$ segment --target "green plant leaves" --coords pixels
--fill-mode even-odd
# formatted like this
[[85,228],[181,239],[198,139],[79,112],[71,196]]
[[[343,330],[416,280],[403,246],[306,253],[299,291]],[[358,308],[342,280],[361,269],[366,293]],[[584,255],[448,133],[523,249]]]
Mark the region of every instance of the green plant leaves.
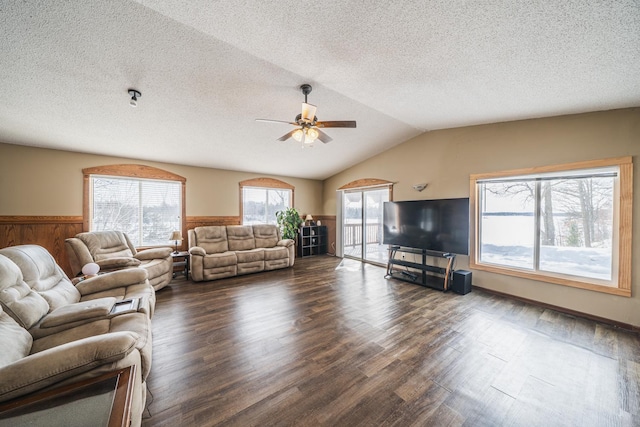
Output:
[[299,228],[303,221],[298,212],[295,208],[288,208],[285,210],[276,212],[276,217],[277,223],[280,229],[281,233],[283,239],[295,239],[297,233]]

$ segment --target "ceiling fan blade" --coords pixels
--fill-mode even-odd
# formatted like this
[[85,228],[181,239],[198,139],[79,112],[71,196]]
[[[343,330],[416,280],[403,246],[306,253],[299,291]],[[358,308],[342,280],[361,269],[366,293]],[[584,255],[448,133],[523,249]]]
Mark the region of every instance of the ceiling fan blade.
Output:
[[333,139],[328,135],[322,131],[318,129],[317,128],[318,134],[318,139],[325,144],[332,141]]
[[317,107],[314,105],[306,103],[302,103],[302,111],[301,116],[303,120],[308,121],[313,121],[316,111]]
[[297,131],[299,129],[295,129],[291,131],[279,138],[278,137],[278,141],[285,141],[290,138],[292,137],[293,133]]
[[316,126],[320,128],[356,128],[356,121],[324,121],[322,122],[318,122],[317,121]]
[[277,123],[281,123],[290,124],[296,126],[298,126],[298,124],[293,122],[276,120],[266,119],[254,119],[259,122]]

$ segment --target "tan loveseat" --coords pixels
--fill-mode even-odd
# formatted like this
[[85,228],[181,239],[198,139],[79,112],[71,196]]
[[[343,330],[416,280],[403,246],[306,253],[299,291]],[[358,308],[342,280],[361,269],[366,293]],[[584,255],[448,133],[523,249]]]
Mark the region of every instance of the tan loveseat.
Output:
[[188,237],[190,257],[191,276],[194,281],[206,281],[250,273],[279,269],[293,266],[295,259],[295,250],[294,241],[290,239],[282,239],[278,227],[274,225],[261,224],[244,226],[206,226],[188,230]]
[[[151,316],[155,302],[154,292],[147,280],[147,272],[140,268],[106,274],[81,282],[79,288],[74,287],[47,251],[35,244],[0,249],[0,403],[37,392],[55,388],[130,366],[136,366],[131,412],[133,425],[140,425],[146,399],[146,379],[150,372],[152,356]],[[111,315],[111,309],[123,296],[141,298],[141,309]]]
[[171,257],[172,248],[166,247],[148,249],[138,252],[135,248],[126,234],[119,231],[80,232],[73,238],[65,239],[65,245],[70,265],[74,275],[80,273],[84,265],[94,262],[100,265],[101,271],[110,271],[135,267],[142,267],[148,271],[148,280],[155,290],[159,290],[171,282],[173,275],[173,261]]

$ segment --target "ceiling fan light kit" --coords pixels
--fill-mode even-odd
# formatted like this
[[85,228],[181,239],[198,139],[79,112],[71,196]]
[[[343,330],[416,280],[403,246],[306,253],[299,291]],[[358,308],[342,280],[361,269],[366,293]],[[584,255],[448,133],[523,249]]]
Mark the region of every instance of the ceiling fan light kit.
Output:
[[305,145],[309,147],[313,147],[313,142],[318,138],[319,132],[314,128],[303,128],[294,130],[291,136],[298,142],[303,142],[303,149]]
[[356,128],[356,121],[318,121],[315,115],[317,108],[316,106],[307,102],[307,96],[311,93],[312,89],[311,85],[307,84],[302,84],[300,88],[305,98],[302,104],[301,114],[298,114],[293,122],[265,119],[255,119],[259,121],[277,123],[285,123],[298,127],[277,139],[280,141],[285,141],[290,138],[303,143],[303,149],[305,146],[312,147],[314,141],[318,139],[324,143],[332,142],[332,138],[318,128]]

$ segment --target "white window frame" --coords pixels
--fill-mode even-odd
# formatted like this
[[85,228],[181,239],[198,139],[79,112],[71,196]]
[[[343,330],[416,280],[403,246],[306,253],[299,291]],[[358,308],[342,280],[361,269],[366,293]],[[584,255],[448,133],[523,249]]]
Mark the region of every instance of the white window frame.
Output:
[[[628,156],[619,158],[581,162],[559,165],[470,175],[470,201],[472,217],[470,235],[471,241],[470,250],[470,268],[495,273],[513,276],[629,297],[631,293],[631,236],[633,184],[633,171],[632,158]],[[502,180],[509,178],[519,178],[534,179],[542,176],[565,175],[569,174],[576,175],[603,168],[613,168],[617,170],[616,186],[614,190],[613,243],[612,251],[613,261],[612,270],[613,278],[609,283],[584,277],[566,275],[538,270],[521,269],[503,265],[480,262],[480,224],[481,218],[480,195],[481,183]]]

